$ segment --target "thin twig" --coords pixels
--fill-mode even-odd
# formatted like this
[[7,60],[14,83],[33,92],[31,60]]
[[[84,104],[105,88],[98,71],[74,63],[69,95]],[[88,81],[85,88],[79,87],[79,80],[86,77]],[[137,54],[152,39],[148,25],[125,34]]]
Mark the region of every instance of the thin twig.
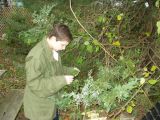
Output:
[[[85,31],[93,40],[95,39],[85,28],[78,19],[74,12],[72,8],[72,3],[71,5],[72,2],[73,1],[69,0],[70,2],[70,9],[73,14],[75,18],[79,24]],[[102,44],[99,42],[100,45],[99,45],[104,51],[106,53],[114,60],[117,62],[117,60],[107,51],[103,45],[104,44]]]
[[92,39],[95,39],[84,27],[78,19],[74,12],[72,8],[71,0],[70,1],[70,9],[76,19],[79,24],[85,31]]
[[155,65],[157,66],[158,70],[160,70],[159,66],[158,66],[149,54],[148,55],[150,59],[154,64]]
[[114,118],[118,116],[123,110],[131,101],[139,92],[140,91],[144,84],[139,87],[139,88],[133,95],[125,104],[114,116]]
[[148,100],[151,106],[153,107],[154,106],[152,102],[150,100],[147,94],[144,90],[142,90],[144,94],[146,97],[147,99],[148,97]]
[[[114,118],[118,116],[123,110],[131,101],[139,92],[142,88],[148,81],[145,81],[144,84],[141,85],[138,89],[133,95],[125,104],[122,108],[121,106],[121,109],[112,117]],[[160,76],[157,76],[159,77],[155,80],[160,81],[158,79]]]

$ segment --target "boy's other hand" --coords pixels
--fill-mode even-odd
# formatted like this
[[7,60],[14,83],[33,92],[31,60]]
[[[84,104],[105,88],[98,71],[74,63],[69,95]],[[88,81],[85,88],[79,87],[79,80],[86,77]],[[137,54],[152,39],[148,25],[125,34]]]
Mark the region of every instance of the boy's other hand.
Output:
[[72,83],[74,79],[73,80],[74,76],[70,75],[65,75],[65,77],[67,84],[71,84]]

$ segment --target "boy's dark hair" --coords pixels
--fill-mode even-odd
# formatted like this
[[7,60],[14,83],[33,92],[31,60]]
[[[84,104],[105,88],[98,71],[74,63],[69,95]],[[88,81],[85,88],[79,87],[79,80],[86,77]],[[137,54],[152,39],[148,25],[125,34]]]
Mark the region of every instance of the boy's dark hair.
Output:
[[48,34],[48,37],[51,38],[53,36],[57,37],[56,38],[56,40],[61,41],[68,41],[68,42],[72,40],[72,38],[73,40],[72,35],[68,27],[69,26],[67,26],[63,24],[57,24],[53,26],[53,27]]

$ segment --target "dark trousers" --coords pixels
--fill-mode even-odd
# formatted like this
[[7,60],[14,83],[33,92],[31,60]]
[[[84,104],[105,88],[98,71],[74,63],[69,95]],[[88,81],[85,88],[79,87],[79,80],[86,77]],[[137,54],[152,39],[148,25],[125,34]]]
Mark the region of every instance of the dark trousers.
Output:
[[56,113],[56,117],[52,120],[59,120],[59,113],[57,109]]

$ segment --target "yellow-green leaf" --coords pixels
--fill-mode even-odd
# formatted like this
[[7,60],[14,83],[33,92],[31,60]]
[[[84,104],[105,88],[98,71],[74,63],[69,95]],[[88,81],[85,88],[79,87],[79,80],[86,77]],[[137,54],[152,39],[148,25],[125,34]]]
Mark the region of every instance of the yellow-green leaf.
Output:
[[120,21],[122,18],[122,16],[118,15],[117,17],[117,21],[118,19]]
[[152,85],[156,84],[157,82],[157,80],[151,79],[147,81],[149,82],[148,83]]
[[147,67],[144,67],[143,69],[144,71],[148,71]]
[[144,75],[144,77],[147,77],[145,78],[149,77],[150,73],[149,72],[145,72]]
[[100,44],[98,40],[94,39],[93,42],[93,44],[99,46]]
[[117,19],[118,21],[122,20],[123,14],[122,12],[121,14],[117,15]]
[[150,33],[149,32],[145,32],[145,34],[148,38],[150,35]]
[[136,106],[134,102],[135,101],[131,101],[131,106],[134,107]]
[[120,42],[119,41],[115,41],[111,44],[115,46],[120,46]]
[[156,7],[159,8],[159,4],[160,0],[157,0],[155,4]]
[[132,113],[133,109],[132,106],[128,105],[126,109],[126,110],[128,113]]
[[141,85],[145,83],[145,78],[142,78],[141,77],[140,82]]
[[158,67],[153,65],[151,68],[151,71],[154,72],[157,68]]

